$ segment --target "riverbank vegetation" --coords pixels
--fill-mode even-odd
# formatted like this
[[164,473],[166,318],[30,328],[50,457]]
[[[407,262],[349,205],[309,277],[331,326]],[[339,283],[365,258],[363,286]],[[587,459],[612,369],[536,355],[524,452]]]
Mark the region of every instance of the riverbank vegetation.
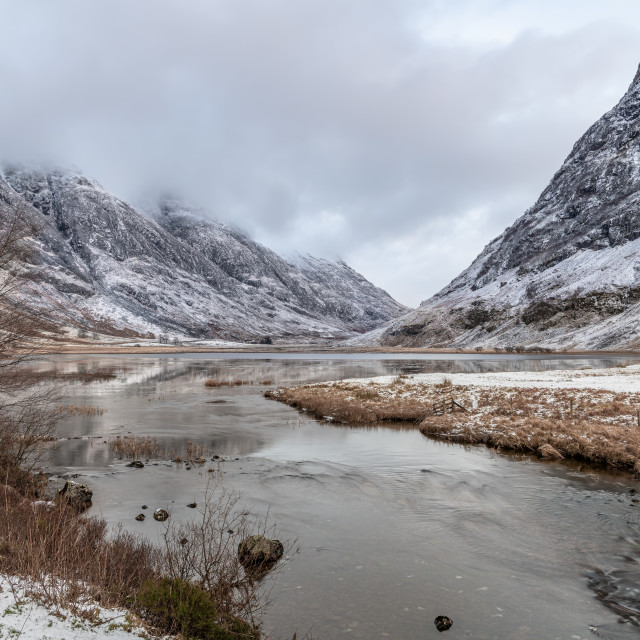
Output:
[[346,381],[287,388],[268,391],[265,395],[329,422],[356,426],[401,423],[413,425],[426,436],[466,444],[483,444],[496,449],[535,454],[541,457],[556,459],[566,458],[633,472],[640,473],[640,393],[604,389],[521,386],[507,385],[473,384],[473,374],[467,384],[454,384],[448,377],[435,375],[428,380],[401,376],[391,379]]
[[[47,476],[37,472],[56,433],[56,425],[63,416],[94,416],[103,413],[100,407],[63,405],[62,383],[73,381],[92,382],[113,379],[113,371],[73,374],[37,373],[24,366],[44,337],[55,329],[37,310],[28,308],[22,301],[24,291],[38,281],[38,274],[30,261],[31,240],[36,231],[28,213],[4,204],[0,209],[0,583],[12,590],[16,608],[24,601],[38,602],[54,613],[70,612],[77,617],[97,624],[106,606],[125,609],[130,619],[140,622],[152,633],[204,640],[258,640],[261,635],[259,614],[267,603],[268,593],[258,575],[244,567],[239,556],[239,546],[254,533],[266,533],[266,525],[239,502],[239,498],[212,481],[198,516],[189,522],[166,521],[161,543],[155,546],[144,537],[126,531],[121,527],[109,528],[104,520],[83,514],[92,492],[86,487],[68,482],[62,492],[51,491]],[[84,503],[69,499],[73,491],[82,491],[89,497]],[[192,444],[188,449],[190,456],[200,453]],[[153,440],[144,447],[158,448]]]
[[238,496],[212,484],[198,517],[188,523],[168,522],[161,543],[156,547],[144,538],[118,528],[110,531],[103,519],[84,516],[62,501],[35,501],[6,485],[0,485],[0,572],[15,591],[25,591],[29,599],[39,602],[54,612],[68,611],[79,618],[101,625],[100,612],[104,607],[128,610],[131,623],[144,625],[152,634],[180,634],[184,638],[208,640],[257,640],[261,637],[259,616],[268,602],[268,592],[254,573],[245,570],[238,556],[239,544],[253,533],[266,533],[266,526],[239,504]]

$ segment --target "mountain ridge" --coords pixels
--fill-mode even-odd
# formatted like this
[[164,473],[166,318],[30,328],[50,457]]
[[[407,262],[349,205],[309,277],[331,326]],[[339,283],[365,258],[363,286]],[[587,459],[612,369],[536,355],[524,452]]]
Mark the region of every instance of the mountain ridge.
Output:
[[390,346],[468,347],[545,346],[558,348],[599,349],[633,347],[640,343],[640,177],[640,66],[633,81],[620,101],[589,128],[579,140],[533,206],[486,246],[469,267],[416,309],[367,335],[353,340],[357,344],[378,344]]
[[113,195],[96,182],[77,172],[6,166],[0,178],[0,207],[20,207],[42,227],[35,240],[36,256],[32,269],[42,274],[39,296],[31,295],[31,303],[74,327],[141,335],[171,332],[182,335],[240,341],[253,341],[267,338],[320,340],[344,338],[370,329],[407,310],[390,296],[338,262],[324,261],[324,269],[301,269],[240,232],[215,221],[207,222],[178,201],[162,201],[151,218]]

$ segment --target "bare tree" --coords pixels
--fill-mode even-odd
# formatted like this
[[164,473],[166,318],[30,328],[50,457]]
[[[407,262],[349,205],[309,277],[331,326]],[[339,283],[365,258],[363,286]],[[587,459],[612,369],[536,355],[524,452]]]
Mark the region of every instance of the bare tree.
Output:
[[56,329],[42,314],[29,307],[27,290],[37,288],[38,273],[28,267],[33,262],[34,238],[39,229],[35,215],[26,208],[13,206],[0,202],[0,286],[0,469],[6,482],[10,482],[12,475],[20,475],[19,471],[33,468],[40,458],[46,443],[53,435],[57,419],[54,403],[59,394],[56,389],[37,380],[24,365],[38,348],[45,333]]

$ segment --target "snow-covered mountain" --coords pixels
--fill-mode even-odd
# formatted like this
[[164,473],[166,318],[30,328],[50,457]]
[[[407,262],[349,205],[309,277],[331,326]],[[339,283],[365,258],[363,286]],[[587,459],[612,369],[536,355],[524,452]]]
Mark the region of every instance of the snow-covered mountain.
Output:
[[629,89],[620,102],[589,129],[577,143],[564,163],[533,207],[486,247],[469,268],[436,295],[422,303],[419,308],[367,335],[355,339],[355,343],[414,346],[513,346],[520,345],[594,349],[638,346],[640,342],[640,69]]
[[290,262],[225,225],[203,219],[200,213],[172,200],[163,201],[147,216],[104,190],[98,183],[78,173],[60,170],[46,171],[8,167],[0,175],[0,207],[17,208],[38,223],[36,264],[29,267],[41,275],[29,295],[33,303],[62,322],[92,330],[125,335],[168,333],[233,340],[343,338],[375,328],[407,309],[341,262],[302,257]]

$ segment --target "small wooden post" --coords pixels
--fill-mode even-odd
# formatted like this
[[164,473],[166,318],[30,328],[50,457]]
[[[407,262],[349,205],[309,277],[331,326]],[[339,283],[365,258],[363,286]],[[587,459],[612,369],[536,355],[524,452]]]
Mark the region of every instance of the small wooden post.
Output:
[[638,410],[637,413],[637,424],[640,429],[640,410]]
[[514,397],[510,396],[510,416],[514,415],[513,414],[513,398]]
[[573,398],[570,398],[570,419],[573,419]]

